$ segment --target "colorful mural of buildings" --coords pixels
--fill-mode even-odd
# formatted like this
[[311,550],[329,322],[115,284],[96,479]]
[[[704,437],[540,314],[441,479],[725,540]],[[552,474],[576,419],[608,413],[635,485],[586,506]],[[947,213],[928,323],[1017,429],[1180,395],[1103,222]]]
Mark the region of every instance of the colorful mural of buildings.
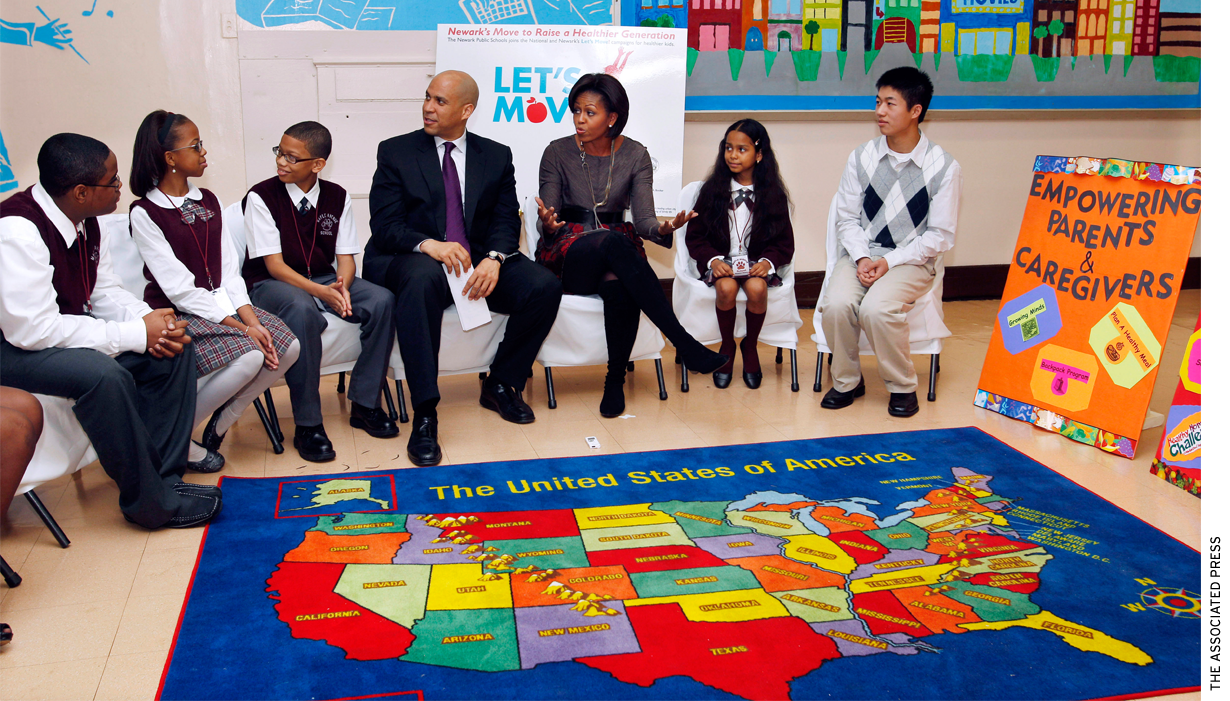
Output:
[[701,51],[725,51],[732,48],[742,49],[742,0],[692,0],[688,10],[688,46]]
[[1199,0],[1160,0],[1159,12],[1158,54],[1185,57],[1199,57],[1201,53],[1201,21]]
[[1076,55],[1080,56],[1105,54],[1107,20],[1109,15],[1108,0],[1081,0],[1077,20],[1077,30]]
[[687,5],[686,0],[629,0],[635,3],[635,23],[640,26],[653,26],[677,28],[687,27]]
[[842,51],[849,51],[861,50],[865,52],[870,51],[872,46],[875,0],[844,0],[842,20]]
[[879,51],[885,44],[904,43],[911,53],[918,52],[918,32],[921,21],[921,0],[876,0],[876,18],[883,17],[878,23],[875,30],[874,48]]
[[747,51],[762,51],[770,47],[768,21],[771,8],[769,0],[742,0],[742,13],[743,43],[742,48]]
[[1110,0],[1110,17],[1108,24],[1106,40],[1106,53],[1114,55],[1130,55],[1134,36],[1136,0]]
[[803,19],[804,47],[812,50],[833,52],[840,50],[841,40],[843,5],[842,0],[803,0]]
[[920,18],[920,40],[919,49],[920,53],[929,54],[938,53],[940,46],[940,24],[942,0],[922,0]]
[[[960,55],[991,54],[998,55],[1029,54],[1033,27],[1030,20],[1033,12],[1034,0],[998,0],[991,2],[984,0],[948,0],[941,4],[940,20],[941,26],[942,50]],[[948,49],[951,38],[953,49]]]
[[768,24],[769,30],[766,48],[773,51],[798,51],[803,49],[802,15],[802,8],[803,0],[771,0]]
[[1132,48],[1131,55],[1136,56],[1157,56],[1158,49],[1159,0],[1136,0]]
[[1032,41],[1032,54],[1048,58],[1073,55],[1076,37],[1076,15],[1078,8],[1078,0],[1035,0],[1031,35]]

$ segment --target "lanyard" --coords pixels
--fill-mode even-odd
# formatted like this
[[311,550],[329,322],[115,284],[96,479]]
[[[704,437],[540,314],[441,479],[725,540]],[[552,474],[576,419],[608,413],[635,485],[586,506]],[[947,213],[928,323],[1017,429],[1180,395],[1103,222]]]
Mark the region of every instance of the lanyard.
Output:
[[[209,226],[207,221],[202,217],[194,217],[202,220],[205,225],[204,228],[205,244],[203,248],[196,234],[193,224],[188,222],[182,209],[176,206],[182,223],[188,227],[193,240],[201,256],[207,275],[207,283],[211,292],[215,289],[207,257],[208,246]],[[174,207],[174,203],[166,193],[158,189]],[[219,240],[219,248],[221,245],[221,240]],[[188,201],[185,196],[184,201]]]
[[305,261],[307,276],[310,280],[311,276],[311,258],[316,246],[316,239],[319,220],[319,207],[314,207],[316,214],[313,227],[311,248],[306,251],[304,249],[303,240],[299,232],[297,221],[298,221],[298,212],[292,199],[292,222],[295,228],[296,236],[302,255]]
[[[752,219],[754,215],[750,206],[748,207],[749,215],[747,221],[741,230],[737,227],[738,215],[738,207],[734,207],[731,211],[731,228],[735,232],[742,254],[746,254],[751,231]],[[733,202],[735,191],[731,191],[731,197]]]
[[[93,286],[90,282],[87,263],[88,257],[85,251],[88,245],[88,240],[86,236],[83,232],[84,223],[76,230],[82,281],[86,299],[83,305],[83,310],[85,314],[93,316],[92,303],[90,299]],[[95,281],[97,278],[97,272],[95,272]]]

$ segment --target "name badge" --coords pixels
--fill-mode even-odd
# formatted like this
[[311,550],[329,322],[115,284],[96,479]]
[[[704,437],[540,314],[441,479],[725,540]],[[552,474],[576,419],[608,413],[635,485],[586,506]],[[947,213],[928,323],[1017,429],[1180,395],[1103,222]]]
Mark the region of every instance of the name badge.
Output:
[[732,256],[731,261],[731,265],[733,272],[733,277],[747,277],[750,275],[751,265],[748,255],[741,255],[739,256]]
[[212,291],[215,302],[224,312],[228,316],[232,316],[237,314],[237,310],[230,298],[227,292],[224,288],[220,287]]

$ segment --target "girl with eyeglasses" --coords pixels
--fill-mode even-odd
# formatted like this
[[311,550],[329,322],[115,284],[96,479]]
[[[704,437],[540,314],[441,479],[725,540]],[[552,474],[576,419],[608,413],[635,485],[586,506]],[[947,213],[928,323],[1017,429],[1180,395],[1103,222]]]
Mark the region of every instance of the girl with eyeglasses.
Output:
[[185,116],[158,109],[145,117],[136,135],[129,185],[134,193],[145,193],[130,206],[130,232],[145,263],[146,288],[144,298],[156,308],[173,307],[179,319],[188,321],[188,333],[194,340],[198,385],[195,424],[210,416],[200,441],[190,444],[188,469],[200,472],[217,472],[225,462],[217,450],[224,435],[256,397],[278,380],[299,357],[299,342],[279,318],[252,305],[240,272],[240,259],[217,197],[211,191],[195,187],[188,179],[202,176],[207,166],[206,151],[197,126]]

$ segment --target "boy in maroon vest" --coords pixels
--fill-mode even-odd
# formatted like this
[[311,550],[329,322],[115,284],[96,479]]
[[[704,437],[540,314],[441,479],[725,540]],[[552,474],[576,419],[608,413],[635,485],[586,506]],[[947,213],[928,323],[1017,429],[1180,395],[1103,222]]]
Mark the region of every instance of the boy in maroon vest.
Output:
[[363,429],[375,437],[393,437],[400,432],[395,422],[381,409],[380,399],[394,340],[392,292],[357,277],[354,255],[362,251],[357,239],[349,195],[342,187],[318,177],[331,151],[331,135],[325,126],[308,120],[289,127],[275,150],[277,175],[253,186],[243,200],[248,257],[242,271],[253,303],[281,318],[300,341],[299,359],[285,374],[296,424],[294,446],[305,460],[317,462],[335,459],[335,452],[323,426],[319,391],[322,350],[321,333],[326,329],[325,311],[361,327],[361,351],[352,371],[348,396],[351,401],[350,426]]
[[4,368],[0,383],[30,392],[76,399],[74,411],[99,456],[103,469],[120,486],[119,505],[127,520],[150,528],[196,526],[208,522],[221,508],[220,489],[182,481],[195,408],[196,378],[192,345],[170,308],[154,310],[121,287],[95,217],[115,212],[121,187],[116,157],[101,141],[75,134],[57,134],[46,141],[38,154],[39,183],[0,204],[0,365]]

